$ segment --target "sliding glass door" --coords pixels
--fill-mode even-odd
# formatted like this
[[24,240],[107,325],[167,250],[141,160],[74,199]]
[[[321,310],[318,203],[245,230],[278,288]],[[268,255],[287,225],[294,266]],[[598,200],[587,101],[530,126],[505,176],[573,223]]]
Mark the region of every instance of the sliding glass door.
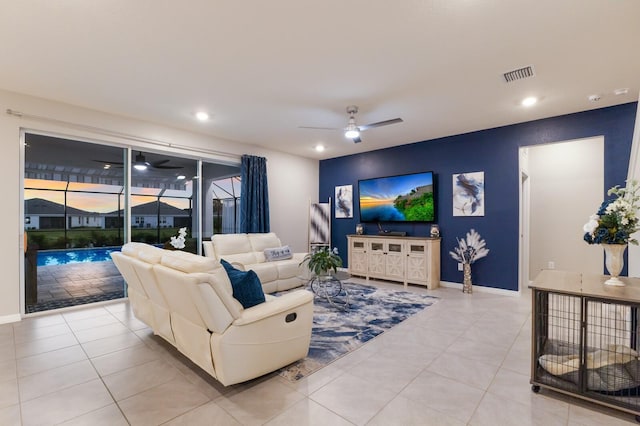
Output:
[[[24,205],[24,227],[27,238],[25,254],[25,312],[29,313],[118,298],[125,296],[124,282],[110,259],[109,253],[120,248],[125,238],[124,221],[119,213],[123,201],[125,149],[28,133],[25,137]],[[112,159],[114,163],[105,163],[104,158]]]
[[168,241],[182,228],[187,230],[186,251],[201,254],[202,238],[209,238],[215,233],[238,233],[239,222],[240,176],[239,165],[222,164],[169,154],[30,133],[25,133],[24,212],[24,227],[27,239],[25,254],[25,312],[29,313],[117,298],[126,297],[126,287],[109,254],[128,241],[142,242],[173,250]]
[[223,233],[239,233],[240,203],[241,189],[240,180],[240,170],[238,166],[203,162],[202,169],[202,186],[203,208],[203,239],[210,239],[212,235]]
[[194,253],[198,253],[197,237],[198,222],[197,193],[194,189],[197,185],[197,160],[162,154],[162,155],[138,151],[135,156],[131,172],[131,240],[155,245],[166,248],[172,248],[169,244],[170,237],[176,235],[181,227],[187,228],[187,237],[185,250]]

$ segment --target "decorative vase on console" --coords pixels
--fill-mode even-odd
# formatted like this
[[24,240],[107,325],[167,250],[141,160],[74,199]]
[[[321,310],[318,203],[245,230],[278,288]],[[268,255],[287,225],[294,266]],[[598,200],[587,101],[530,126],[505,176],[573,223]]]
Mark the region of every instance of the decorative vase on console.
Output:
[[627,247],[627,244],[602,244],[605,254],[605,266],[611,277],[604,282],[605,284],[615,286],[624,286],[625,284],[618,278],[624,266],[624,252]]
[[471,265],[472,263],[488,254],[489,250],[485,248],[486,243],[474,229],[471,229],[466,235],[466,239],[461,240],[457,238],[458,244],[450,254],[452,258],[463,265],[463,293],[472,294]]
[[637,181],[632,181],[627,187],[623,188],[616,186],[612,188],[606,193],[610,196],[614,194],[615,198],[604,201],[598,210],[583,227],[585,241],[590,244],[601,244],[605,252],[605,266],[611,277],[603,283],[607,285],[618,286],[626,285],[618,278],[624,266],[624,251],[629,243],[637,245],[637,240],[630,238],[632,234],[639,230],[638,205],[640,201],[639,189]]

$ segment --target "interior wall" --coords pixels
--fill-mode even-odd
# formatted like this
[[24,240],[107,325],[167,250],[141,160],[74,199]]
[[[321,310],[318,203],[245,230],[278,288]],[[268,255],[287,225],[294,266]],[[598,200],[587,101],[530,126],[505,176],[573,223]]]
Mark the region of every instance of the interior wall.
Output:
[[[635,180],[640,182],[640,107],[636,114],[636,118],[633,139],[631,160],[628,173],[628,181]],[[640,277],[640,246],[631,244],[627,248],[628,260],[628,276],[635,277]],[[640,241],[640,230],[633,235],[636,240]]]
[[[517,291],[519,278],[519,208],[520,174],[518,157],[520,148],[556,142],[604,136],[604,176],[605,188],[624,184],[628,168],[635,117],[638,103],[634,102],[613,107],[598,109],[426,141],[320,161],[320,200],[333,196],[335,186],[353,184],[354,214],[352,219],[337,219],[332,214],[332,244],[338,248],[346,265],[346,235],[354,233],[359,219],[357,180],[431,170],[436,173],[437,219],[441,232],[441,280],[462,283],[462,274],[448,253],[457,245],[456,237],[461,238],[473,227],[484,238],[490,251],[489,255],[473,265],[473,285]],[[454,217],[452,203],[452,174],[485,171],[485,217]],[[394,231],[405,231],[410,236],[429,236],[430,223],[415,224],[384,224],[387,229]],[[377,234],[377,224],[365,224],[365,233]],[[577,237],[582,237],[582,227],[575,231]]]
[[582,227],[603,201],[604,183],[604,137],[586,139],[528,147],[528,170],[530,182],[530,248],[529,279],[533,280],[542,269],[556,269],[599,274],[603,274],[603,251],[600,246],[589,245],[583,241]]
[[[23,251],[22,182],[20,134],[21,129],[50,133],[86,141],[100,141],[121,145],[131,145],[142,149],[149,148],[158,151],[227,163],[239,163],[242,153],[266,157],[270,200],[271,230],[296,251],[305,251],[307,246],[308,200],[318,201],[318,161],[266,149],[253,145],[240,143],[124,117],[0,90],[0,145],[3,154],[0,158],[0,191],[6,201],[0,215],[6,235],[0,242],[0,267],[3,272],[3,278],[0,282],[0,323],[18,320],[20,311],[20,295],[22,284]],[[138,140],[133,141],[95,131],[91,127],[136,136]],[[53,120],[21,118],[4,113],[8,109]],[[206,154],[168,146],[168,144],[215,152]],[[64,122],[80,124],[85,127],[67,126]],[[167,145],[158,145],[150,141],[161,141]]]

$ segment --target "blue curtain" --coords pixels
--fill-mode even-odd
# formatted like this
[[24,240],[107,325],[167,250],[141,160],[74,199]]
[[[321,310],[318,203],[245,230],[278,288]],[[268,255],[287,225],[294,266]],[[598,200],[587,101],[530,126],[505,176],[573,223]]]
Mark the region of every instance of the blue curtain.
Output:
[[270,232],[268,193],[266,165],[266,159],[261,157],[247,155],[243,155],[241,159],[241,191],[240,214],[240,233],[255,233]]

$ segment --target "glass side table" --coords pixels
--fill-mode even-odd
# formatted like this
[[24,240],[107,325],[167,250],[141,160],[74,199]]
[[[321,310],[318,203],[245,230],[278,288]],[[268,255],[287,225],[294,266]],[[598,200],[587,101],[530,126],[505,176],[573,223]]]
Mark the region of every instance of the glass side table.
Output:
[[330,275],[322,276],[313,276],[309,279],[308,284],[312,292],[317,296],[327,301],[333,307],[344,310],[348,309],[349,305],[349,292],[342,282],[351,277],[347,272],[339,271],[338,272]]

